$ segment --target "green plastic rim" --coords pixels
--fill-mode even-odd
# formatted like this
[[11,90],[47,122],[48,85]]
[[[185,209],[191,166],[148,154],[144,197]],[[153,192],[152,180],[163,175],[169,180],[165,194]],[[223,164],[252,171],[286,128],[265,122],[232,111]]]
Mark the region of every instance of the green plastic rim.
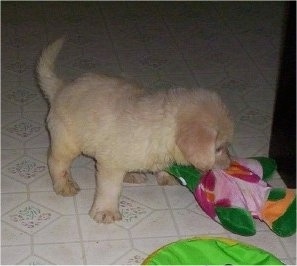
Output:
[[186,239],[177,241],[162,247],[150,255],[143,261],[142,265],[218,265],[225,265],[229,264],[236,265],[285,265],[280,260],[270,253],[257,247],[237,241],[232,239],[216,237],[195,237],[197,238]]

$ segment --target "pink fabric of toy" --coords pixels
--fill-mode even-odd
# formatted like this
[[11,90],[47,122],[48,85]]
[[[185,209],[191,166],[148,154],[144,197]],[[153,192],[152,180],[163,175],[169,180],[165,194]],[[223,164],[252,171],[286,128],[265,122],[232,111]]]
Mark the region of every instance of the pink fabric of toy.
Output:
[[230,167],[226,170],[211,170],[202,177],[201,181],[194,194],[196,199],[204,211],[211,217],[216,220],[215,207],[239,207],[250,211],[252,216],[261,219],[261,211],[268,197],[271,188],[259,177],[263,174],[261,164],[255,160],[241,159],[232,162]]

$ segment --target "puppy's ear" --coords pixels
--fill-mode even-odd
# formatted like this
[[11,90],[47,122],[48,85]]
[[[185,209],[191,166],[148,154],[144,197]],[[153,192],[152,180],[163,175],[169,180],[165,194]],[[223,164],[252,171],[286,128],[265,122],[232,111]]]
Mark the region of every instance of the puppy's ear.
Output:
[[188,161],[197,168],[203,171],[209,170],[214,166],[215,162],[215,145],[217,133],[214,129],[201,123],[197,122],[192,122],[188,121],[180,124],[178,130],[176,139],[176,143],[178,147],[187,161]]

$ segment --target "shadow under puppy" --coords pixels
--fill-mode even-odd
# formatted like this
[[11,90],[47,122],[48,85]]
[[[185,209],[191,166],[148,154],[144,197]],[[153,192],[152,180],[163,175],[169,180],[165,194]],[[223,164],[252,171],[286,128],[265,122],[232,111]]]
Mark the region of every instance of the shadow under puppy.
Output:
[[63,44],[63,39],[59,39],[44,50],[41,56],[37,69],[38,77],[41,88],[50,103],[50,108],[47,120],[51,141],[48,158],[49,169],[55,192],[64,196],[73,196],[80,190],[78,186],[71,176],[70,170],[71,162],[82,153],[93,157],[97,160],[96,187],[95,198],[89,214],[97,222],[110,223],[121,219],[118,205],[123,179],[132,172],[141,171],[147,171],[158,172],[159,183],[168,183],[161,179],[169,178],[162,170],[173,162],[184,164],[191,164],[203,171],[216,167],[223,168],[229,165],[227,145],[231,140],[233,132],[233,124],[230,118],[229,113],[217,94],[206,90],[198,89],[187,90],[182,88],[169,90],[153,93],[123,79],[96,74],[86,74],[71,82],[67,83],[57,77],[54,71],[54,62]]

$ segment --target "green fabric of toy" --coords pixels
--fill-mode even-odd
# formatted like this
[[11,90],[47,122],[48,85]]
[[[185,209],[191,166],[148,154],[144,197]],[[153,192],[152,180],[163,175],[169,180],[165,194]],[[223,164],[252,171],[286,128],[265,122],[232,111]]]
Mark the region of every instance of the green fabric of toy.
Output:
[[246,236],[254,235],[256,232],[254,217],[266,223],[273,232],[280,236],[284,237],[292,235],[296,232],[296,199],[295,190],[280,188],[271,188],[265,181],[270,178],[276,169],[276,164],[274,160],[264,157],[256,157],[247,159],[236,158],[232,161],[230,167],[224,170],[211,170],[206,173],[202,173],[192,166],[172,164],[166,171],[172,175],[178,178],[183,185],[187,186],[194,195],[201,208],[213,219],[221,224],[225,228],[234,233]]

